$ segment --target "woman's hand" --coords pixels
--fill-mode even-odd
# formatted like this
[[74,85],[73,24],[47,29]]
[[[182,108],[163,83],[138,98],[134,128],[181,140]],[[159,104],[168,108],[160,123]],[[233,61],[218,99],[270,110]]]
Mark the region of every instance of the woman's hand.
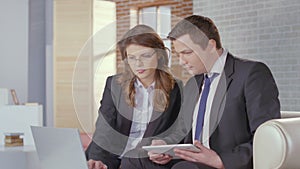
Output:
[[[172,160],[172,157],[170,155],[162,154],[155,153],[151,152],[148,152],[149,158],[149,159],[155,163],[160,164],[166,164]],[[150,145],[167,145],[167,143],[165,141],[161,140],[152,140],[152,144]]]
[[105,164],[100,161],[96,161],[91,159],[87,162],[88,164],[88,168],[91,169],[107,169],[108,168]]

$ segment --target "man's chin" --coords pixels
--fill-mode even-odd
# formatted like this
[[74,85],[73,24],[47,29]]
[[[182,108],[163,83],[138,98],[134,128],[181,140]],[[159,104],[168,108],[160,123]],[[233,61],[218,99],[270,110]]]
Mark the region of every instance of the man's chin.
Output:
[[191,69],[186,69],[189,74],[194,75],[195,75],[195,72]]

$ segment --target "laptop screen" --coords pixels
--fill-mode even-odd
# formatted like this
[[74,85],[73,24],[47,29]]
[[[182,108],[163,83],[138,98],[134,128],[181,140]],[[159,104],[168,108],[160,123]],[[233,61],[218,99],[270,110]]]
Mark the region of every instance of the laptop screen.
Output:
[[84,151],[82,146],[78,129],[66,128],[37,127],[31,126],[32,133],[34,140],[37,152],[41,165],[43,169],[88,169]]

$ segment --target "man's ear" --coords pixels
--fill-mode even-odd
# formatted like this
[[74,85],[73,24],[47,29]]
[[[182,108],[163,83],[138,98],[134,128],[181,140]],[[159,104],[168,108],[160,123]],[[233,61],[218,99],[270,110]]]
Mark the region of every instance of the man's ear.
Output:
[[208,42],[207,48],[210,52],[214,52],[216,49],[216,41],[214,39],[210,39]]

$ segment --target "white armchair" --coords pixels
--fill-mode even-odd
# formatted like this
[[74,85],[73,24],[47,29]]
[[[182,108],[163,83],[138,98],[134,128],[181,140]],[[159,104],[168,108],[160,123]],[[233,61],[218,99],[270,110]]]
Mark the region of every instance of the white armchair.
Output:
[[300,169],[300,161],[299,157],[300,151],[300,112],[281,112],[282,116],[282,119],[276,119],[268,121],[262,124],[256,131],[254,136],[253,149],[254,165],[254,169]]

